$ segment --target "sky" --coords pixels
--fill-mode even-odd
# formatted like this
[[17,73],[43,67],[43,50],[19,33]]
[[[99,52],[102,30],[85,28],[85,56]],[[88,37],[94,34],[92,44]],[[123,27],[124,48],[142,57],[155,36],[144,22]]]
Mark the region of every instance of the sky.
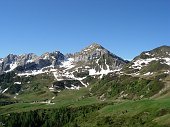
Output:
[[131,59],[138,55],[143,51],[147,51],[162,45],[170,45],[170,0],[0,0],[0,58],[4,57],[11,53],[15,54],[36,53],[38,56],[45,52],[50,52],[58,50],[65,54],[77,52],[94,42],[98,43],[113,53],[125,59]]

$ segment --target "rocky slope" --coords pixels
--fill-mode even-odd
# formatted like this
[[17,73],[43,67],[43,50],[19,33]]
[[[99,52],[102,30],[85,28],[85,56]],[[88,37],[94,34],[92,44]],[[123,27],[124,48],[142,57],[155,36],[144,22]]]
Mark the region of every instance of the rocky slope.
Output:
[[[81,62],[81,66],[87,66],[85,65],[96,66],[94,65],[95,63],[98,67],[98,71],[97,69],[95,70],[100,72],[103,68],[105,70],[109,69],[108,70],[120,69],[127,61],[126,61],[115,55],[111,53],[100,45],[95,43],[84,49],[80,52],[74,54],[66,55],[64,56],[61,52],[57,51],[56,52],[48,53],[48,52],[40,56],[38,56],[32,53],[28,54],[20,55],[15,55],[11,54],[6,57],[2,59],[0,59],[0,73],[9,72],[15,69],[16,70],[20,72],[22,71],[23,72],[29,71],[40,70],[44,68],[52,67],[54,68],[58,68],[62,69],[63,68],[67,68],[67,70],[73,67],[69,65],[73,65],[78,67],[80,64]],[[109,66],[108,68],[106,67]]]
[[[124,91],[124,94],[129,95],[129,98],[133,98],[133,96],[144,96],[146,91],[150,91],[145,95],[150,96],[155,94],[164,87],[164,85],[158,86],[152,85],[148,85],[148,82],[150,82],[150,77],[152,77],[153,82],[158,82],[163,80],[166,76],[170,74],[170,46],[162,46],[157,48],[150,51],[146,51],[142,53],[138,56],[134,58],[131,62],[126,61],[119,57],[113,54],[99,44],[94,43],[77,53],[64,55],[58,51],[50,53],[46,53],[40,56],[36,56],[35,54],[15,55],[10,55],[0,60],[1,75],[0,78],[0,93],[8,93],[17,94],[24,93],[24,91],[35,92],[34,90],[41,91],[59,92],[65,89],[74,89],[78,90],[82,87],[86,87],[93,82],[94,86],[92,90],[94,94],[99,92],[98,96],[102,96],[104,91],[113,91],[112,95],[117,96],[117,94],[121,96],[121,92]],[[140,83],[135,83],[141,78],[145,78],[148,80],[141,80],[147,83],[143,83],[143,94],[139,94],[138,92],[131,90],[133,87],[141,89],[139,86]],[[132,80],[127,80],[127,82],[122,84],[122,80],[126,81],[127,79],[134,79]],[[121,87],[117,84],[121,84],[125,87]],[[125,79],[122,75],[125,75],[126,79]],[[131,76],[127,78],[126,75]],[[136,86],[133,84],[139,84]],[[115,89],[112,89],[114,85]],[[116,92],[111,90],[117,90]],[[113,78],[108,78],[111,76]],[[130,93],[129,91],[134,91]],[[131,78],[136,77],[138,78]],[[154,88],[154,90],[151,89]],[[149,93],[152,92],[152,94]]]
[[24,72],[28,71],[39,70],[45,67],[50,66],[56,66],[62,63],[60,62],[64,60],[64,55],[58,51],[55,52],[50,53],[46,53],[40,56],[38,56],[32,53],[28,54],[20,55],[17,56],[17,55],[10,54],[6,57],[2,59],[1,58],[0,65],[0,74],[9,72],[15,70],[17,70],[19,72]]
[[[64,55],[61,52],[57,51],[50,53],[46,53],[40,56],[38,56],[34,54],[29,54],[19,55],[19,56],[11,54],[1,60],[0,65],[0,73],[4,75],[11,72],[15,72],[15,76],[23,77],[27,77],[32,76],[43,74],[48,75],[53,75],[55,79],[54,78],[55,81],[50,87],[49,85],[49,90],[52,91],[59,91],[65,88],[66,89],[78,89],[83,86],[87,87],[88,83],[84,83],[83,80],[87,78],[89,75],[92,76],[97,76],[101,78],[109,73],[118,71],[129,61],[126,61],[119,57],[113,54],[99,44],[94,43],[92,44],[81,51],[77,53]],[[2,92],[7,89],[8,88],[4,83],[2,91],[0,92]],[[70,85],[70,81],[66,81],[67,80],[72,80]],[[19,81],[14,81],[17,82],[21,82]],[[56,82],[60,82],[61,83],[56,83]],[[65,81],[65,82],[64,83],[61,81]]]
[[124,127],[149,126],[169,127],[170,111],[170,71],[170,46],[162,46],[150,51],[143,52],[129,63],[121,58],[114,55],[98,44],[93,44],[77,53],[64,55],[58,52],[48,53],[38,56],[32,54],[22,57],[14,55],[10,55],[4,59],[0,59],[2,68],[2,74],[0,76],[0,117],[1,125],[8,126],[34,126],[37,122],[36,126],[100,126],[120,126]]
[[85,77],[89,75],[98,75],[102,77],[102,75],[105,75],[111,72],[119,71],[128,61],[126,61],[119,57],[111,53],[100,45],[95,43],[77,53],[70,55],[70,57],[67,57],[65,61],[63,61],[60,67],[63,69],[59,72],[61,73],[55,73],[55,77],[58,78],[68,77],[72,78],[74,77],[81,78]]

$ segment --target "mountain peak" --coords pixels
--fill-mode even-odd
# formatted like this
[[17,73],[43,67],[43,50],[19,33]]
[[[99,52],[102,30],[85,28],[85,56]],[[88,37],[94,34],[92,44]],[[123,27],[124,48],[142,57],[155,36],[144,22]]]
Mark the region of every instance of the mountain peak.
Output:
[[164,46],[161,46],[150,51],[155,52],[170,52],[170,46],[162,45]]
[[165,74],[169,73],[170,65],[170,46],[166,46],[165,45],[158,47],[149,51],[145,51],[140,54],[140,55],[136,57],[126,66],[125,65],[126,72],[131,73],[133,73],[135,75],[146,75],[144,76],[152,75],[150,76],[157,74],[163,73]]
[[158,57],[156,58],[169,57],[170,55],[170,46],[162,45],[164,46],[161,46],[149,51],[145,51],[140,54],[139,58],[154,58]]
[[90,53],[96,51],[97,50],[101,50],[99,51],[104,50],[107,52],[108,52],[106,49],[99,44],[97,43],[92,43],[92,44],[82,50],[81,53]]
[[88,47],[100,47],[98,48],[103,47],[101,45],[95,42],[93,43]]
[[[128,62],[126,61],[125,61],[121,58],[115,55],[109,51],[99,44],[97,43],[92,43],[92,44],[82,50],[81,51],[74,54],[73,57],[76,62],[92,62],[92,60],[95,64],[97,60],[97,65],[99,65],[98,62],[102,62],[101,63],[104,61],[106,62],[111,61],[114,63],[112,64],[116,64],[114,65],[113,66],[114,69],[115,65],[118,67],[119,65],[119,67],[125,64],[126,63]],[[102,60],[103,58],[103,61]]]

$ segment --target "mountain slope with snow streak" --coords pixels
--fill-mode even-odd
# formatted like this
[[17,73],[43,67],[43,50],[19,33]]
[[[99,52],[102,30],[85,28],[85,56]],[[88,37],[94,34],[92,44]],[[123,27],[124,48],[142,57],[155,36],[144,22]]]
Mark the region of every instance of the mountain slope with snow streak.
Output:
[[147,75],[145,76],[156,74],[163,73],[167,73],[170,68],[170,46],[162,46],[157,48],[156,48],[150,51],[147,51],[142,53],[138,56],[136,57],[128,64],[122,69],[124,72],[129,73],[136,75]]
[[[32,53],[28,54],[20,55],[15,55],[11,54],[6,57],[2,59],[0,59],[0,74],[10,73],[11,72],[15,72],[16,75],[22,78],[24,77],[28,77],[39,75],[53,75],[54,77],[54,81],[62,82],[63,81],[78,81],[79,86],[74,86],[73,84],[65,86],[64,88],[69,89],[78,89],[81,87],[87,87],[88,83],[83,81],[89,76],[97,76],[100,78],[104,77],[103,76],[116,71],[118,71],[128,62],[115,55],[100,45],[96,43],[94,43],[79,52],[71,54],[64,55],[60,52],[59,51],[55,51],[50,53],[49,52],[45,53],[40,56],[38,56]],[[51,88],[50,86],[50,89],[60,91],[59,89]],[[18,82],[20,81],[16,81],[14,82]]]

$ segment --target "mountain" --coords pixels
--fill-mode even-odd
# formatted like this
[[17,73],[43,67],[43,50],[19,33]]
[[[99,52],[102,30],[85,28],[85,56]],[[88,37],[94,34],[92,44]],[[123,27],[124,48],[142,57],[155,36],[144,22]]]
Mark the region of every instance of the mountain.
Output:
[[34,70],[39,70],[45,67],[50,66],[55,66],[60,64],[64,59],[64,55],[58,51],[51,53],[46,53],[40,56],[40,57],[32,53],[28,54],[20,55],[17,56],[17,55],[10,54],[6,57],[2,59],[1,58],[0,67],[0,72],[1,74],[5,72],[6,73],[11,71],[16,70],[19,72],[24,72]]
[[[86,86],[87,88],[88,83],[84,83],[83,80],[84,80],[89,76],[97,76],[101,78],[109,73],[115,72],[120,70],[128,61],[126,61],[119,57],[115,55],[100,45],[96,43],[94,43],[79,52],[76,53],[63,55],[61,52],[57,51],[50,53],[45,53],[40,56],[38,56],[32,53],[28,54],[20,55],[15,55],[11,54],[1,60],[0,65],[0,73],[4,75],[10,72],[14,72],[16,76],[25,77],[38,75],[43,74],[49,75],[53,75],[54,79],[55,83],[54,81],[50,87],[49,85],[49,89],[52,91],[60,91],[64,89],[78,89],[81,87]],[[9,87],[2,85],[4,86],[2,92]],[[71,85],[69,81],[65,81],[67,80],[73,80]],[[65,83],[64,85],[62,82],[63,80]],[[55,82],[59,82],[60,80],[60,84]],[[19,81],[14,81],[17,82],[21,82]],[[74,83],[74,82],[78,82],[79,83]],[[10,90],[6,91],[7,92]]]
[[0,60],[1,73],[0,78],[0,126],[18,127],[23,126],[33,126],[38,127],[42,126],[55,127],[90,127],[94,126],[99,127],[128,127],[169,127],[170,123],[169,119],[170,119],[170,68],[170,46],[162,46],[149,51],[142,52],[131,61],[129,62],[113,54],[99,44],[94,43],[79,52],[64,55],[58,51],[50,53],[45,53],[40,56],[34,54],[16,55],[10,55]]
[[28,54],[20,55],[15,55],[11,54],[1,60],[0,65],[0,73],[9,72],[15,69],[20,72],[32,71],[37,70],[37,71],[42,69],[51,67],[56,68],[60,68],[71,69],[70,64],[75,64],[73,65],[77,67],[77,70],[81,63],[81,67],[92,68],[95,66],[95,71],[98,72],[96,71],[100,72],[102,69],[105,70],[112,71],[116,69],[120,69],[123,65],[127,63],[128,62],[119,57],[111,53],[100,45],[95,43],[91,45],[84,49],[80,52],[68,55],[63,55],[61,52],[57,51],[50,53],[47,52],[40,56],[38,56],[32,53]]
[[169,82],[170,74],[170,46],[161,46],[150,51],[146,51],[142,52],[139,56],[137,56],[131,61],[123,66],[119,71],[112,73],[110,73],[106,76],[105,76],[99,81],[94,84],[91,89],[91,93],[96,96],[97,96],[102,99],[110,98],[111,97],[115,99],[130,99],[145,98],[150,97],[154,98],[163,95],[161,94],[169,93],[170,89],[170,80]]
[[[81,51],[73,54],[66,58],[66,60],[62,63],[63,64],[59,67],[62,68],[62,72],[60,73],[60,77],[67,77],[74,78],[74,77],[78,78],[82,78],[89,75],[98,75],[102,77],[102,75],[107,74],[111,72],[117,71],[121,69],[127,62],[121,58],[111,53],[99,44],[93,43],[93,44],[87,47]],[[59,77],[57,74],[59,73],[56,73],[55,77]]]
[[[43,75],[47,75],[45,76],[51,79],[47,85],[48,91],[55,92],[60,92],[65,89],[79,89],[83,87],[87,87],[95,78],[95,81],[102,79],[103,77],[110,81],[114,80],[112,81],[119,80],[113,76],[117,75],[119,79],[121,78],[124,80],[132,77],[126,77],[126,74],[136,78],[132,80],[137,80],[142,77],[156,77],[154,76],[162,77],[166,77],[170,72],[170,46],[162,46],[154,49],[150,51],[146,51],[142,52],[139,56],[136,56],[133,60],[129,62],[117,56],[106,49],[97,43],[94,43],[89,46],[76,53],[63,55],[61,52],[57,51],[50,53],[45,53],[40,56],[38,56],[32,53],[28,54],[20,55],[15,55],[11,54],[1,60],[0,65],[0,71],[2,75],[1,77],[10,75],[10,84],[6,85],[6,81],[4,84],[3,77],[1,83],[1,93],[8,93],[12,91],[10,88],[20,82],[21,85],[25,83],[21,80],[26,79],[30,82],[35,79],[30,77],[43,77]],[[25,91],[23,85],[18,89],[11,93],[16,93],[21,90]],[[101,93],[97,95],[101,96],[109,87],[108,87],[102,92],[98,92]],[[93,90],[94,94],[98,91],[95,87]],[[113,75],[112,78],[107,79],[106,77],[109,77],[109,75]],[[97,88],[101,88],[105,85],[103,85]]]
[[150,76],[162,73],[166,74],[170,73],[170,46],[163,46],[156,48],[150,51],[147,51],[143,52],[138,56],[133,59],[130,63],[125,66],[124,66],[123,70],[125,73],[129,73],[135,75],[139,75]]

